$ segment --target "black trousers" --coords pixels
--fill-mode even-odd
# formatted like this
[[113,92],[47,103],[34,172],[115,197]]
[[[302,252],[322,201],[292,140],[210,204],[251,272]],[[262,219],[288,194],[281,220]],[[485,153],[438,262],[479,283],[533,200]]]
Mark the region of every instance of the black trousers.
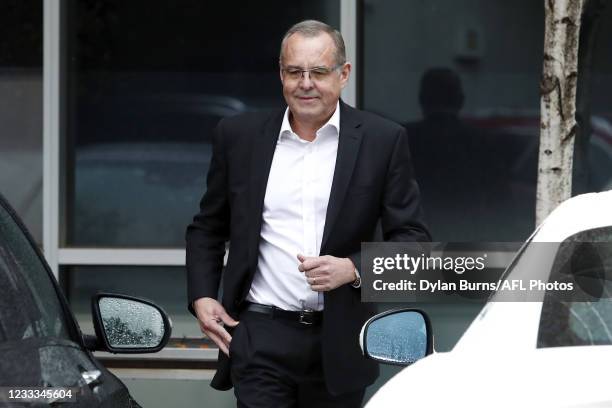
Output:
[[333,395],[328,392],[323,378],[320,325],[307,326],[297,322],[280,319],[275,319],[263,314],[247,311],[241,314],[239,325],[234,328],[230,345],[230,355],[231,375],[239,408],[325,408],[329,407],[356,408],[362,405],[364,390],[342,395]]

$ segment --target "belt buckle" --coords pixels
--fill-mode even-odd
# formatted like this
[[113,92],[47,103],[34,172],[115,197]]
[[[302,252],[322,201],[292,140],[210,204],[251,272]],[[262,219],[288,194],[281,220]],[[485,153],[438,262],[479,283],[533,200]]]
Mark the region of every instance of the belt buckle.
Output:
[[306,325],[312,325],[314,322],[314,310],[310,309],[304,309],[300,311],[299,318],[299,323]]

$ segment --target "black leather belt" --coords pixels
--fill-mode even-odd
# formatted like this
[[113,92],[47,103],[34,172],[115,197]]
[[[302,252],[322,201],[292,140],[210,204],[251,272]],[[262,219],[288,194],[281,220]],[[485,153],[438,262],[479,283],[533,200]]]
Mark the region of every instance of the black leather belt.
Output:
[[272,306],[253,303],[249,302],[245,302],[245,306],[244,311],[247,311],[264,314],[273,319],[282,319],[297,322],[306,325],[317,325],[321,323],[323,313],[319,311],[308,310],[294,311],[288,311]]

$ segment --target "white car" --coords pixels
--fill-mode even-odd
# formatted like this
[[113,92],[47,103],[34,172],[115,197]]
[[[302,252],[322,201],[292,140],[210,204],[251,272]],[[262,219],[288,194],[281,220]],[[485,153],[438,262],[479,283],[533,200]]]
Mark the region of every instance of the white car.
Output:
[[[584,279],[594,292],[595,300],[585,301],[560,300],[546,293],[536,302],[501,302],[498,293],[494,294],[452,350],[444,353],[434,353],[430,321],[423,311],[406,309],[382,313],[369,320],[363,327],[360,340],[365,355],[379,361],[393,364],[410,365],[386,383],[369,401],[367,408],[415,407],[612,407],[612,219],[612,191],[577,196],[565,202],[555,209],[526,242],[504,274],[504,279],[523,278],[528,275],[547,280],[558,272],[559,259],[564,260],[564,271],[577,280]],[[556,243],[556,251],[549,251],[548,260],[534,268],[532,260],[536,250],[542,258],[541,243]]]

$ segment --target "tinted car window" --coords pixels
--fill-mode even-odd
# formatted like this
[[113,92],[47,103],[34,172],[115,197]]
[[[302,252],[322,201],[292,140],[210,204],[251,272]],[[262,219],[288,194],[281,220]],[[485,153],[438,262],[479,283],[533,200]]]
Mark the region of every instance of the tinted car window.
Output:
[[544,297],[537,342],[538,347],[552,347],[582,345],[612,345],[612,228],[607,227],[582,232],[567,239],[560,246],[553,267],[552,280],[565,276],[572,276],[573,280],[593,299],[589,302],[582,298],[575,301],[561,300],[548,293]]
[[55,288],[47,271],[29,241],[4,207],[0,204],[0,342],[11,341],[35,337],[55,337],[70,339],[61,307]]

